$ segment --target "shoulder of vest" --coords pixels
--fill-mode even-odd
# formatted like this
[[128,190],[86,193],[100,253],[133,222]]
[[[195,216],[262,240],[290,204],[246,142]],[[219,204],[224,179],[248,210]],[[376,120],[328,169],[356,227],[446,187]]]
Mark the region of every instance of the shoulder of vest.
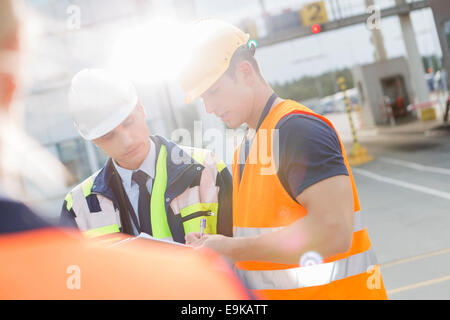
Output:
[[76,193],[83,193],[84,198],[88,197],[91,193],[92,189],[95,179],[101,170],[99,170],[93,174],[80,183],[76,186],[66,195],[65,200],[67,204],[66,205],[67,211],[68,209],[69,212],[73,205],[73,195]]
[[288,112],[286,113],[295,112],[300,112],[313,115],[318,117],[318,114],[309,108],[298,102],[293,100],[285,100],[281,109],[281,113],[283,113]]
[[285,100],[279,107],[275,108],[268,125],[272,128],[275,128],[280,121],[282,119],[287,116],[294,114],[301,114],[313,116],[323,121],[334,129],[334,127],[330,121],[325,117],[315,112],[302,104],[292,100]]

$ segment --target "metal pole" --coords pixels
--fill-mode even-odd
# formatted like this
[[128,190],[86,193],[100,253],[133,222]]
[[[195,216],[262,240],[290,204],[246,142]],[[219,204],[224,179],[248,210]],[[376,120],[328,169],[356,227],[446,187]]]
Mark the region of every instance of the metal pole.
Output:
[[350,103],[346,93],[347,88],[344,77],[339,77],[338,82],[340,88],[343,93],[347,112],[352,133],[353,143],[352,148],[348,156],[348,160],[350,165],[354,166],[355,165],[360,165],[371,161],[375,158],[367,154],[367,150],[360,145],[358,141],[355,127],[353,121],[351,112]]
[[[421,56],[418,47],[417,42],[412,24],[409,13],[404,15],[399,15],[399,18],[403,36],[404,41],[408,58],[408,62],[411,74],[412,82],[413,87],[417,102],[424,102],[429,100],[429,93],[427,85],[424,76],[425,72]],[[406,4],[406,0],[396,0],[396,5],[402,5]]]
[[344,97],[345,107],[346,105],[346,111],[349,119],[349,123],[351,128],[353,141],[354,144],[358,144],[358,141],[356,131],[353,120],[352,116],[351,111],[350,103],[346,93],[347,88],[344,77],[339,77],[338,81],[337,81],[342,92]]

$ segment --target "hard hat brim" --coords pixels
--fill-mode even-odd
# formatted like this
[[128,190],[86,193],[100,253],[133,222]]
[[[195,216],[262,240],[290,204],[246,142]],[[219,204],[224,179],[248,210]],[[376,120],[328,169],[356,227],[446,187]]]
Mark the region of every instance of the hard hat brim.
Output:
[[106,118],[101,122],[94,128],[90,130],[83,130],[75,124],[75,126],[82,137],[87,140],[91,141],[99,138],[114,130],[116,128],[130,115],[137,106],[138,98],[137,98],[125,108],[121,109],[120,112],[114,113],[111,114],[111,117]]
[[220,79],[228,68],[228,64],[227,66],[224,66],[223,71],[219,72],[215,75],[203,78],[201,82],[192,90],[187,93],[184,102],[185,104],[189,104],[191,103],[203,95],[214,83]]

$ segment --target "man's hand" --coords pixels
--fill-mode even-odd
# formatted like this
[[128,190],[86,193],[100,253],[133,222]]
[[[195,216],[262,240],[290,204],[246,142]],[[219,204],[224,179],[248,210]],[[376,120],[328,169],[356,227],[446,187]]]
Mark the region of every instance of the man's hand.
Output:
[[185,235],[186,246],[187,245],[192,246],[193,243],[198,241],[200,238],[200,233],[198,232],[192,232]]
[[185,235],[186,245],[196,248],[202,248],[206,247],[213,250],[219,254],[230,257],[231,248],[231,244],[232,238],[221,235],[212,235],[206,234],[201,237],[199,232],[193,232]]

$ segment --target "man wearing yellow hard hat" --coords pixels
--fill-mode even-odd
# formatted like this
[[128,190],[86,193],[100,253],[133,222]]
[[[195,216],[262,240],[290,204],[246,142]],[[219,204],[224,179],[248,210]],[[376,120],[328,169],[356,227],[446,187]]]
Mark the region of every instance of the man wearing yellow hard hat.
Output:
[[[297,102],[279,98],[265,80],[254,57],[255,47],[249,44],[249,36],[236,27],[225,22],[212,19],[196,21],[191,27],[196,43],[192,57],[181,75],[181,83],[186,96],[186,104],[201,96],[208,113],[213,113],[222,119],[229,127],[234,128],[246,123],[250,129],[245,139],[235,152],[233,164],[233,238],[219,235],[203,235],[192,233],[187,235],[187,243],[195,247],[208,247],[235,261],[237,272],[248,288],[269,299],[383,299],[387,298],[380,272],[366,229],[362,221],[356,188],[343,146],[337,133],[330,121]],[[269,162],[261,156],[265,148],[269,150]]]

